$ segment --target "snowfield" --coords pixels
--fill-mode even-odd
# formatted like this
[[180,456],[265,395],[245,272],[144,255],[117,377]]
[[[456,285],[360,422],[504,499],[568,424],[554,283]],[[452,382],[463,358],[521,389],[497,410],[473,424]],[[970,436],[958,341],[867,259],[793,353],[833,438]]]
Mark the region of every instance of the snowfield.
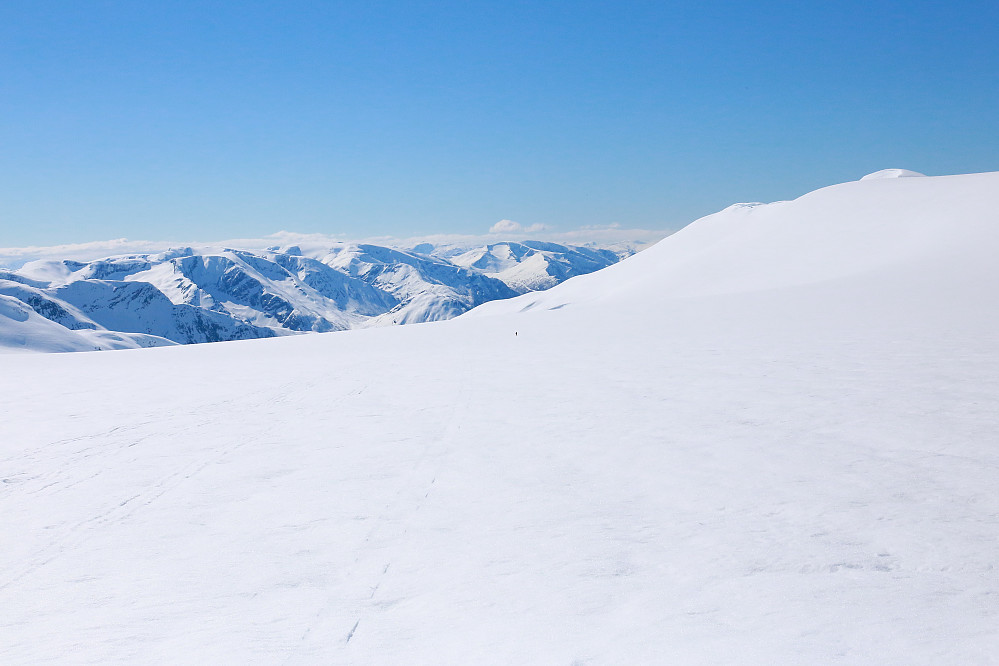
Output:
[[786,203],[735,206],[703,219],[619,264],[540,292],[489,303],[453,321],[325,334],[98,353],[3,355],[0,438],[0,660],[4,663],[387,663],[982,664],[999,662],[999,190],[999,173],[941,177],[880,177],[825,188]]

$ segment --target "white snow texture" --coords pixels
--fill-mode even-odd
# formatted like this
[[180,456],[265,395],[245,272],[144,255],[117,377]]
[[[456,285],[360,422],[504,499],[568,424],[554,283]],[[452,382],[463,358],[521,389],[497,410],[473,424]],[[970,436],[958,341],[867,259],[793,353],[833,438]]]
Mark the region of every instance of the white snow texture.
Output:
[[[0,663],[382,663],[987,664],[999,656],[999,267],[999,172],[963,176],[872,179],[828,187],[785,203],[730,207],[619,263],[544,291],[486,304],[455,320],[415,326],[99,353],[4,355],[0,452]],[[44,321],[5,297],[0,306],[31,335],[44,335]]]

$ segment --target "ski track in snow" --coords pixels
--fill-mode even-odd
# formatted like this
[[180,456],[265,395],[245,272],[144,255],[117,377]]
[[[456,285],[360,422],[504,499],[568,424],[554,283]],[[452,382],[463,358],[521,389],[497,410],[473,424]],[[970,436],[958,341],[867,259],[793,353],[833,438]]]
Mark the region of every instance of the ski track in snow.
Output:
[[[333,623],[330,632],[336,634],[335,625],[342,622],[341,618],[356,615],[357,619],[345,634],[343,645],[347,646],[355,636],[366,614],[393,605],[397,600],[390,599],[385,601],[375,599],[385,580],[395,558],[391,552],[383,553],[377,548],[373,558],[367,553],[373,542],[397,544],[405,541],[410,516],[421,508],[432,492],[440,467],[440,460],[449,454],[452,442],[460,429],[457,417],[468,403],[469,369],[460,371],[457,387],[448,402],[451,406],[443,433],[437,437],[430,437],[395,496],[372,521],[372,526],[364,538],[362,546],[346,578],[367,581],[367,585],[360,588],[359,598],[351,599],[345,606],[356,609],[352,612],[344,612],[344,600],[337,596],[329,598],[315,614],[314,618],[300,638],[305,642],[322,633],[313,631],[317,626]],[[309,647],[305,653],[316,657],[329,647],[321,643]],[[292,655],[283,663],[293,663],[301,659],[301,655]],[[379,571],[375,565],[384,560],[384,564]]]
[[[28,566],[8,580],[0,582],[1,591],[48,564],[61,555],[81,545],[92,531],[107,523],[121,523],[143,507],[151,504],[209,466],[233,454],[242,444],[233,442],[220,449],[214,447],[205,451],[186,464],[181,460],[168,460],[174,469],[137,492],[123,498],[111,498],[110,502],[96,513],[68,527],[60,526],[60,536],[30,556]],[[38,487],[20,483],[17,490],[26,494],[46,493],[52,497],[84,484],[89,484],[113,467],[113,459],[121,454],[122,450],[139,445],[153,435],[121,437],[151,424],[151,421],[130,426],[116,426],[105,431],[54,442],[50,447],[39,447],[19,459],[2,461],[3,467],[38,465],[42,451],[51,455],[52,449],[62,445],[74,445],[64,456],[64,467],[30,478],[42,484]],[[180,436],[205,428],[212,420],[192,413],[197,424],[179,428],[175,433]],[[211,411],[217,411],[231,401],[224,401],[209,407]],[[78,470],[89,467],[97,471],[81,477]],[[75,445],[83,442],[93,443],[81,449],[75,449]]]

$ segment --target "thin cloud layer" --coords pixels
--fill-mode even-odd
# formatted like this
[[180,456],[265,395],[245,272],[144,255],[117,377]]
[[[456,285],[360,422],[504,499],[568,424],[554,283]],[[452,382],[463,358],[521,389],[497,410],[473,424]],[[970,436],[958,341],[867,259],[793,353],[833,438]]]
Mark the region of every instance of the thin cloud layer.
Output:
[[587,244],[610,245],[623,242],[646,247],[670,234],[673,230],[623,229],[617,223],[601,226],[587,226],[565,231],[552,231],[539,224],[525,226],[511,220],[503,220],[491,227],[489,234],[434,234],[404,238],[389,236],[361,238],[348,238],[336,235],[282,231],[259,238],[247,238],[212,241],[166,241],[114,239],[72,244],[0,248],[0,268],[16,269],[31,261],[42,260],[64,260],[89,261],[117,255],[155,253],[178,247],[220,250],[227,248],[254,250],[264,250],[268,248],[298,246],[304,253],[313,255],[333,246],[345,243],[368,243],[403,248],[412,248],[420,244],[445,245],[471,245],[530,239],[577,245]]
[[525,227],[521,224],[515,221],[507,219],[503,219],[490,227],[489,232],[492,234],[501,234],[506,233],[511,234],[534,233],[542,232],[547,230],[546,225],[536,223]]

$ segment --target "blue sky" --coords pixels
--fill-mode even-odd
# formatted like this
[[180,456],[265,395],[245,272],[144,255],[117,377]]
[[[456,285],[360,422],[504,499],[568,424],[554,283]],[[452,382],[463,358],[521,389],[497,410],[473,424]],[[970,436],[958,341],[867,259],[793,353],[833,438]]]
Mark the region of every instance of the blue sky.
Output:
[[624,228],[671,229],[737,201],[783,199],[890,166],[936,174],[999,170],[999,2],[871,2],[294,2],[26,2],[7,0],[0,9],[0,247],[118,238],[201,240],[265,235],[280,230],[353,236],[482,233],[502,218],[556,230],[615,223]]

